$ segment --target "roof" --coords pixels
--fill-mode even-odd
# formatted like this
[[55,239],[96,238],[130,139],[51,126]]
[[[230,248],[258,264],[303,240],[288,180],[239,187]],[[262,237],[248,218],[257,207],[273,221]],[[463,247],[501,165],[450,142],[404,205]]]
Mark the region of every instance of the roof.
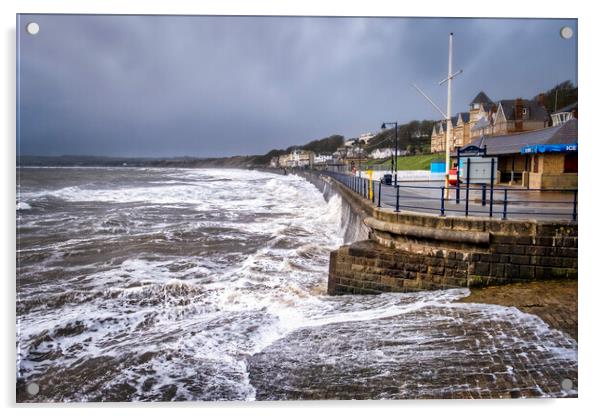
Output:
[[481,137],[474,140],[465,147],[474,146],[482,147],[487,145],[487,155],[499,155],[520,153],[522,147],[543,144],[572,144],[578,142],[578,119],[573,119],[561,125],[525,132],[506,135]]
[[462,118],[463,123],[465,123],[469,122],[470,117],[470,113],[468,112],[462,112],[457,115]]
[[471,107],[474,104],[493,104],[492,100],[482,91],[480,91],[470,103]]
[[495,103],[485,103],[487,104],[483,104],[484,110],[486,112],[488,112],[492,110],[496,111],[497,110],[496,105]]
[[[545,107],[532,100],[522,100],[523,108],[529,108],[529,117],[526,119],[531,120],[546,121],[549,119],[548,114]],[[516,120],[515,108],[517,100],[511,99],[513,100],[501,100],[499,103],[503,110],[506,120]]]

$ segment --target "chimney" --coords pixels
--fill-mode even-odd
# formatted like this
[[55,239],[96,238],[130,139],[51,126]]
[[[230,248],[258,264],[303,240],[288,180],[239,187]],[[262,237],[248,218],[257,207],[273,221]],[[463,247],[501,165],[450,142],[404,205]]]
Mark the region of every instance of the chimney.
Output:
[[515,101],[515,130],[518,131],[522,131],[523,129],[523,102],[522,98],[517,98]]
[[545,94],[543,93],[539,93],[537,97],[537,104],[543,107],[545,107]]

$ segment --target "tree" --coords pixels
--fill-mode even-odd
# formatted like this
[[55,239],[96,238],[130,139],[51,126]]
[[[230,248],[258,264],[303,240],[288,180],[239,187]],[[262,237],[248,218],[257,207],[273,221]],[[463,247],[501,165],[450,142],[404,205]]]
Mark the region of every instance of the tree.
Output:
[[[577,101],[578,99],[578,88],[569,80],[567,80],[558,84],[543,94],[543,101],[546,108],[549,113],[552,113],[560,109]],[[534,97],[535,101],[539,97]]]
[[317,154],[324,153],[331,153],[335,152],[338,148],[342,146],[344,142],[344,136],[336,134],[320,139],[312,141],[301,147],[303,148],[301,149],[313,151]]

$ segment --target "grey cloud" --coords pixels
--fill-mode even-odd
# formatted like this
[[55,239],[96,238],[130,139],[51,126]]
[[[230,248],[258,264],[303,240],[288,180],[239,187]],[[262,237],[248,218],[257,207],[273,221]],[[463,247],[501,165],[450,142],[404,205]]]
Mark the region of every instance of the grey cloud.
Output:
[[[455,67],[465,71],[454,84],[454,111],[465,110],[470,99],[482,88],[493,98],[530,97],[568,78],[576,82],[576,39],[565,41],[557,34],[562,25],[577,26],[574,20],[531,20],[267,17],[23,15],[20,20],[20,151],[24,154],[84,154],[138,156],[214,156],[263,153],[272,148],[280,148],[337,133],[352,137],[367,131],[375,131],[383,120],[438,119],[438,115],[409,85],[415,81],[443,105],[446,88],[436,85],[447,71],[447,33],[455,32]],[[37,36],[24,35],[23,26],[34,19],[42,28]]]

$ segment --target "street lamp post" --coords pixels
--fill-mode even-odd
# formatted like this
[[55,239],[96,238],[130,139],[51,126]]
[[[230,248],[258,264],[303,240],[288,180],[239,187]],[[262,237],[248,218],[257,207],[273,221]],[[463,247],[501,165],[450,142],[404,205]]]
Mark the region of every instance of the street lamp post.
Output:
[[395,150],[394,157],[392,157],[391,162],[391,170],[393,175],[394,173],[394,185],[397,186],[397,167],[398,147],[398,122],[383,122],[381,126],[381,129],[385,130],[388,124],[394,126],[395,130]]
[[362,175],[362,151],[361,142],[358,142],[359,163],[359,176],[361,179]]

